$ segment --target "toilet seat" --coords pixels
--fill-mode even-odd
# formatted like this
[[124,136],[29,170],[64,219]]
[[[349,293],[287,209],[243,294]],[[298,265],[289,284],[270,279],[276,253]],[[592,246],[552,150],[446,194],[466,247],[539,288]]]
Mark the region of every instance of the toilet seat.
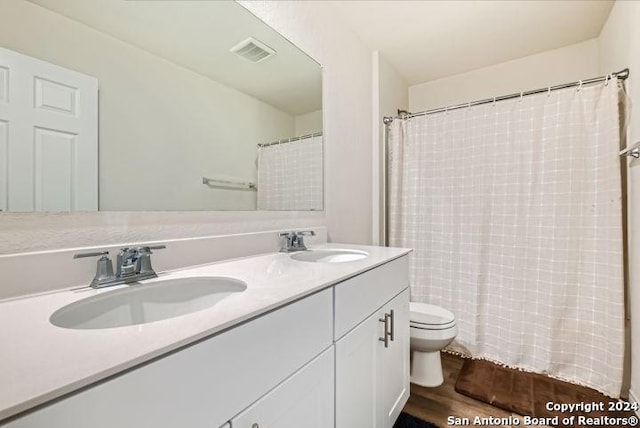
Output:
[[429,304],[414,302],[410,302],[410,327],[427,330],[443,330],[451,328],[455,326],[455,317],[453,313],[439,306]]
[[414,328],[424,330],[444,330],[452,328],[456,326],[455,322],[453,322],[441,325],[424,324],[418,323],[410,322],[410,328]]

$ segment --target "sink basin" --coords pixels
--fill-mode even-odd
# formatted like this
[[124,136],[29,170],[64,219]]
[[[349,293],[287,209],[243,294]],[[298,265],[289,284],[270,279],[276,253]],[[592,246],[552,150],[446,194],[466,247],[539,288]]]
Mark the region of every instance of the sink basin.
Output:
[[243,281],[224,277],[193,277],[161,280],[146,284],[135,285],[104,293],[78,301],[63,307],[51,315],[50,322],[59,327],[74,329],[98,329],[136,325],[167,319],[191,313],[211,307],[233,293],[243,292],[248,286]]
[[366,258],[369,254],[365,251],[338,249],[328,249],[326,250],[310,250],[293,254],[291,258],[298,261],[310,262],[333,263],[349,262],[359,260]]

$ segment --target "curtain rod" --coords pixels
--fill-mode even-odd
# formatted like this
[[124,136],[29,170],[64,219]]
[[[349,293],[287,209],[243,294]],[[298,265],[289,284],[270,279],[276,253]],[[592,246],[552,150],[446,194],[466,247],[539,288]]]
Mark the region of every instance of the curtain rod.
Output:
[[615,78],[625,81],[629,76],[629,69],[627,68],[622,70],[608,75],[549,87],[528,91],[506,95],[460,104],[413,113],[398,109],[398,116],[392,117],[384,117],[382,122],[386,125],[391,124],[394,119],[405,119],[458,109],[512,99],[530,95],[553,91],[567,88],[595,83]]
[[261,143],[256,146],[260,147],[266,147],[274,145],[290,143],[291,142],[297,141],[318,136],[322,136],[322,132],[317,132],[319,133],[314,133],[296,137],[294,137],[286,139],[279,140],[267,143]]

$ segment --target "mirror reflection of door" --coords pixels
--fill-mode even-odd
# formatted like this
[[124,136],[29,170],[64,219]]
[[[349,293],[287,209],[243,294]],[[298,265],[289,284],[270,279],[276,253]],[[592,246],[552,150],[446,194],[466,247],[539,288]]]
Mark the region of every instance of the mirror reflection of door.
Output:
[[[98,112],[97,210],[109,211],[323,210],[323,148],[319,146],[301,154],[298,150],[284,150],[270,168],[269,183],[259,187],[259,146],[278,141],[302,141],[304,136],[322,133],[322,69],[318,63],[235,1],[182,2],[110,0],[0,0],[0,47],[96,78],[99,86]],[[22,192],[11,192],[21,202],[9,200],[9,211],[92,211],[97,207],[74,202],[62,185],[72,178],[61,175],[58,180],[46,179],[45,199]],[[78,141],[77,130],[54,124],[37,136],[47,143],[42,153],[47,165],[42,176],[62,174],[62,164],[74,158],[67,155]],[[76,95],[81,116],[86,105],[81,99],[82,88],[74,80],[44,78],[57,85],[43,86],[50,101],[63,104],[46,112],[67,122],[74,114],[64,113]],[[0,160],[0,168],[24,172],[21,179],[27,185],[32,174],[17,162],[16,154]],[[273,203],[258,205],[259,193]],[[0,121],[0,139],[6,139],[1,128],[13,128]],[[91,185],[91,180],[79,180],[77,186]],[[97,164],[81,161],[77,167]],[[26,146],[23,157],[32,158]],[[13,148],[13,141],[0,142]],[[293,180],[303,186],[290,186]],[[49,162],[57,155],[60,161]]]
[[95,78],[8,50],[0,48],[0,207],[4,211],[20,212],[43,211],[53,212],[66,211],[96,211],[98,207],[98,131],[97,126],[98,84]]

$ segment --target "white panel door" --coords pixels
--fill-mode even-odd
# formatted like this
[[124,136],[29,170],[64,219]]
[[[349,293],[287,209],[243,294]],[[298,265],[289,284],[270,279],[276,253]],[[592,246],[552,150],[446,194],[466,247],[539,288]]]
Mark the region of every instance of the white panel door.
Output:
[[231,428],[325,428],[333,428],[334,420],[334,347],[330,348],[248,408],[231,420]]
[[44,211],[97,211],[98,205],[98,83],[95,78],[43,61],[5,49],[0,48],[0,209],[15,212]]

